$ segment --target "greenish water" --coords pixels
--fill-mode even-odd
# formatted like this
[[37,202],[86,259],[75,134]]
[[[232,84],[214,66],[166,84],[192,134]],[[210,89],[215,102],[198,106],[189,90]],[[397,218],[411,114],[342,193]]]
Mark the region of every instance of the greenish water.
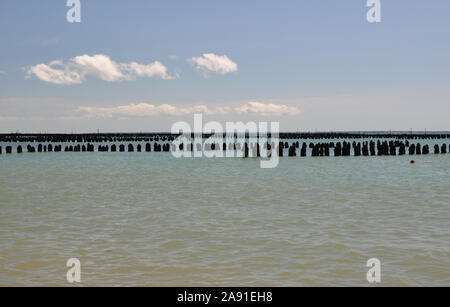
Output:
[[376,157],[282,158],[277,169],[259,169],[259,159],[176,159],[166,153],[26,153],[0,156],[0,285],[66,286],[67,259],[76,257],[81,261],[82,286],[132,285],[153,286],[336,286],[344,285],[368,286],[366,260],[374,257],[380,259],[382,267],[382,286],[450,285],[450,194],[449,189],[450,155],[414,156],[415,161],[428,163],[409,164],[410,157]]

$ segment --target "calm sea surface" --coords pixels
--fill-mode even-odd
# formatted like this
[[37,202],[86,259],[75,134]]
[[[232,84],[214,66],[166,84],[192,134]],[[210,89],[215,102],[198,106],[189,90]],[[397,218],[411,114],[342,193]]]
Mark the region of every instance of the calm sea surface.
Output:
[[282,158],[277,169],[260,169],[258,159],[176,159],[166,153],[47,153],[0,155],[0,285],[16,286],[66,286],[67,259],[78,258],[81,262],[82,286],[330,286],[368,286],[366,260],[374,257],[380,259],[382,267],[382,286],[450,285],[450,155],[414,156],[415,160],[428,163],[409,164],[410,157],[364,157]]

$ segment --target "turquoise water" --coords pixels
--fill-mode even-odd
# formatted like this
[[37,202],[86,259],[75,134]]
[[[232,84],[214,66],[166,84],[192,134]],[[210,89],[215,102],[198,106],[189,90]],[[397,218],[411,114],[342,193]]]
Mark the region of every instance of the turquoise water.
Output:
[[259,169],[259,159],[176,159],[166,153],[97,153],[47,153],[0,155],[0,285],[66,286],[67,259],[76,257],[81,261],[82,286],[338,286],[343,285],[368,286],[366,260],[374,257],[380,259],[382,267],[382,286],[450,285],[450,194],[449,189],[450,155],[413,156],[420,163],[413,165],[408,163],[411,157],[376,157],[282,158],[276,169]]

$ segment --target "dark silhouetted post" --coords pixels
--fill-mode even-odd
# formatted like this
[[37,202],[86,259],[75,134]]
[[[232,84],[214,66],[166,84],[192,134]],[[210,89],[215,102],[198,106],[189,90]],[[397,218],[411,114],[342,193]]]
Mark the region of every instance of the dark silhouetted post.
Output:
[[440,153],[439,146],[437,143],[435,146],[434,144],[434,154],[437,155]]
[[409,149],[409,155],[415,155],[415,151],[416,147],[415,149],[415,144],[410,144]]
[[307,155],[307,144],[305,143],[302,144],[301,153],[301,157],[306,157]]
[[339,142],[337,143],[336,144],[334,150],[334,156],[336,157],[340,157],[342,154],[342,149],[341,145],[342,146],[340,142]]

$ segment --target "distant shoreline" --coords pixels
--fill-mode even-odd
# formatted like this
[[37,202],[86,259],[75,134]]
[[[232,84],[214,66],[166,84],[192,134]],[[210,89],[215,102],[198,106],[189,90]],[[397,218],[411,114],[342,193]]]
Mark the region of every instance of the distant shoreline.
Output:
[[[109,141],[113,139],[116,141],[146,141],[159,138],[170,141],[181,135],[168,132],[143,132],[135,133],[131,132],[115,133],[107,133],[7,133],[0,134],[0,142],[28,142],[32,141],[43,142],[81,142],[85,141],[98,142]],[[370,138],[377,139],[450,139],[450,131],[432,131],[422,132],[412,131],[408,132],[402,131],[378,131],[356,132],[351,131],[347,132],[280,132],[277,137],[280,139],[366,139]],[[257,133],[234,133],[234,137],[258,137]],[[215,136],[231,137],[233,132],[229,133],[219,133]],[[202,138],[208,138],[215,134],[206,134],[202,133]],[[271,138],[271,132],[259,135]],[[200,136],[200,133],[191,133],[191,137]]]

